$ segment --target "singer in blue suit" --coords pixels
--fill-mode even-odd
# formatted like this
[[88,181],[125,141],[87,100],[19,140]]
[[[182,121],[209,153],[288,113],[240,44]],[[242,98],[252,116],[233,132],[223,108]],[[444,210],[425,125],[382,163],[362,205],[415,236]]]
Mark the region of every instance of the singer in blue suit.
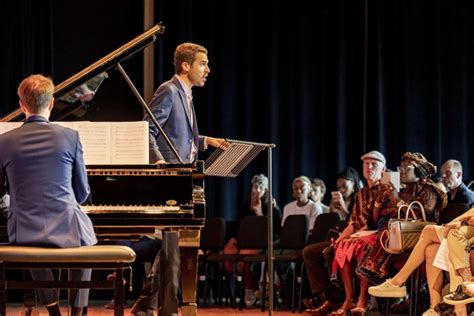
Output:
[[[32,75],[22,81],[18,88],[21,110],[26,114],[26,121],[22,126],[0,136],[0,197],[7,191],[10,195],[10,206],[8,210],[8,235],[10,244],[66,248],[92,245],[97,242],[91,221],[87,215],[81,211],[80,206],[87,198],[90,193],[84,164],[82,147],[78,132],[49,122],[49,116],[54,104],[54,86],[51,80],[41,75]],[[40,302],[47,307],[50,315],[60,315],[57,289],[42,289],[38,291]],[[72,315],[82,315],[82,308],[88,304],[88,289],[82,290],[73,290],[71,296]],[[50,270],[31,270],[33,280],[51,280],[53,276]],[[91,269],[73,271],[72,278],[76,280],[90,280]]]
[[[210,72],[207,49],[200,45],[192,43],[183,43],[178,45],[174,53],[174,62],[175,74],[172,79],[164,83],[157,89],[149,106],[153,115],[173,144],[183,163],[193,163],[197,157],[198,150],[205,150],[209,145],[215,147],[228,148],[229,144],[224,139],[199,135],[198,128],[193,102],[192,87],[203,87]],[[160,267],[166,267],[165,271],[161,271],[162,276],[160,293],[161,297],[160,315],[165,316],[177,314],[177,301],[178,277],[177,272],[179,268],[179,252],[176,245],[172,244],[171,237],[161,243],[161,255],[156,256],[153,266],[138,299],[130,310],[130,315],[137,315],[144,312],[151,314],[156,304],[158,287],[157,282],[160,272]],[[168,162],[175,163],[179,161],[148,114],[143,118],[149,122],[150,163],[161,163]],[[148,252],[147,257],[156,255],[156,248],[149,247],[147,251],[142,248],[141,253]],[[136,262],[141,262],[141,258],[137,256]],[[132,245],[133,250],[139,245]]]
[[[172,79],[164,83],[157,89],[149,106],[154,116],[175,147],[184,163],[192,162],[196,159],[198,150],[205,150],[209,146],[226,148],[228,145],[224,139],[199,135],[197,122],[192,99],[192,90],[194,86],[200,87],[204,86],[210,70],[208,63],[207,50],[202,46],[191,43],[183,43],[176,48],[174,58],[175,74]],[[144,118],[150,123],[150,162],[179,162],[158,130],[147,113]]]

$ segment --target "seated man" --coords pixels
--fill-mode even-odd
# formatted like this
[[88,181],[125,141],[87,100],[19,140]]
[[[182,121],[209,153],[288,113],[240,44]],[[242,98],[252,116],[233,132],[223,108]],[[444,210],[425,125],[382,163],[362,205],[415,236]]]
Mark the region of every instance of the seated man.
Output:
[[[0,197],[9,192],[11,197],[7,220],[9,244],[65,248],[92,245],[97,242],[91,221],[80,208],[80,204],[85,202],[90,193],[83,158],[82,147],[78,132],[49,122],[49,117],[54,104],[54,86],[51,80],[41,75],[32,75],[22,81],[18,88],[20,108],[26,114],[26,120],[23,125],[0,136]],[[39,289],[38,291],[40,302],[47,307],[49,315],[61,315],[58,303],[58,291],[54,289]],[[73,289],[71,293],[72,316],[82,315],[82,308],[88,303],[88,289]],[[36,270],[31,271],[33,280],[53,280],[52,270]],[[91,269],[72,271],[72,280],[90,280]]]

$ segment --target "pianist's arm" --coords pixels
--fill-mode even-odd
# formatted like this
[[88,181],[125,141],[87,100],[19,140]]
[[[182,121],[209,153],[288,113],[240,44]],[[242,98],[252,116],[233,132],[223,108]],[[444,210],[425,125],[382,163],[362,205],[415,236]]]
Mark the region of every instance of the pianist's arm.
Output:
[[74,159],[74,162],[72,178],[72,184],[76,199],[79,204],[84,203],[87,199],[90,193],[90,189],[88,184],[87,177],[86,169],[84,163],[83,156],[83,152],[82,145],[79,138],[79,134],[77,133],[76,151]]

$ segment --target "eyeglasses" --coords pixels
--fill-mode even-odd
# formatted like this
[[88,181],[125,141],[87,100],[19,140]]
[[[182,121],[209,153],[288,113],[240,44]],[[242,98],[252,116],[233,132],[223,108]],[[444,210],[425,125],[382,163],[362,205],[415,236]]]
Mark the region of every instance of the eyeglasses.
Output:
[[411,169],[414,169],[414,166],[412,165],[409,165],[405,166],[399,166],[397,167],[397,171],[401,172],[405,172]]

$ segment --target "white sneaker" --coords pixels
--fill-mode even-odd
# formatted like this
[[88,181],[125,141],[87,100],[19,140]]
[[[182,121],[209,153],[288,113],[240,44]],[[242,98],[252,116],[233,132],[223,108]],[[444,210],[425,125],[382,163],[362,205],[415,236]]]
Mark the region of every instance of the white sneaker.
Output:
[[394,298],[401,297],[399,298],[405,297],[407,293],[406,288],[406,286],[400,286],[394,285],[391,283],[391,279],[387,279],[386,281],[381,284],[377,286],[373,286],[369,287],[368,291],[370,295],[378,297],[385,297]]
[[244,301],[246,306],[249,307],[254,305],[256,301],[256,297],[255,292],[253,289],[245,289],[245,294]]
[[472,281],[465,281],[467,282],[463,282],[463,292],[471,296],[474,296],[474,282]]
[[425,311],[422,315],[423,316],[437,316],[441,315],[435,310],[436,309],[430,308],[429,309]]

